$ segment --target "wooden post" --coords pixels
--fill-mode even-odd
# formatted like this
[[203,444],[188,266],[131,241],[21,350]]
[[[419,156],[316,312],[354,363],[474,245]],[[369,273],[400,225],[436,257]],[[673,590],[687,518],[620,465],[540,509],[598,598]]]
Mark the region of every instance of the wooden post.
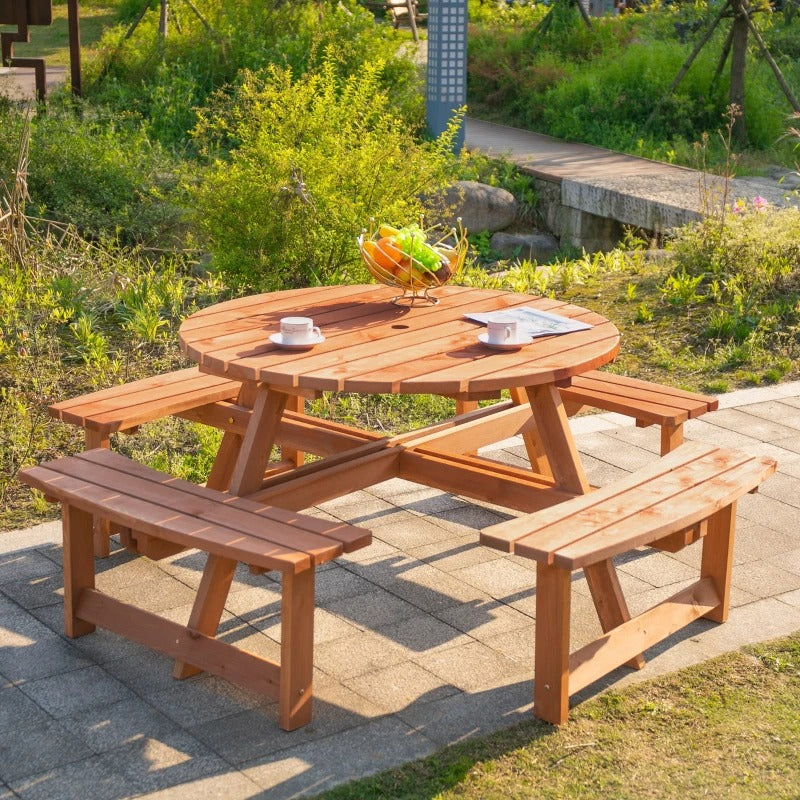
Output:
[[76,609],[80,599],[80,594],[83,589],[93,589],[95,585],[93,550],[93,518],[90,513],[62,502],[64,593],[65,629],[67,637],[76,638],[95,631],[95,625],[77,618]]
[[703,616],[717,622],[724,622],[728,619],[730,600],[730,586],[733,561],[733,552],[736,509],[736,502],[722,509],[709,518],[707,532],[703,542],[701,562],[701,579],[708,577],[712,578],[721,601],[720,605],[712,611]]
[[535,648],[534,715],[556,725],[567,722],[569,707],[569,656],[570,632],[571,571],[537,562]]
[[82,95],[81,74],[80,45],[79,14],[79,7],[78,0],[68,0],[68,21],[70,56],[71,88],[73,95],[78,96]]
[[281,651],[279,705],[279,725],[286,730],[293,730],[310,722],[312,713],[313,637],[315,572],[313,567],[296,574],[286,572],[282,574],[281,631]]

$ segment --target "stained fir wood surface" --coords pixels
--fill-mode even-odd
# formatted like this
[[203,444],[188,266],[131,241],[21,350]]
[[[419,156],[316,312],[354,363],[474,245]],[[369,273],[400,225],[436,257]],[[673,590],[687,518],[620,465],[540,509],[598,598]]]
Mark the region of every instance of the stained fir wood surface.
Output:
[[102,448],[23,470],[21,480],[74,506],[111,518],[119,523],[175,543],[219,553],[227,557],[268,568],[294,572],[329,560],[344,552],[363,546],[371,540],[370,532],[342,523],[334,523],[237,498],[164,475]]
[[[181,327],[180,338],[185,354],[199,363],[202,370],[231,379],[261,381],[276,386],[364,393],[429,393],[452,395],[497,391],[512,387],[558,382],[600,366],[613,359],[619,348],[619,333],[612,323],[587,309],[545,298],[492,290],[447,286],[437,290],[438,305],[399,306],[390,302],[395,292],[385,286],[323,287],[267,294],[223,303],[190,316]],[[464,314],[508,309],[520,306],[528,306],[588,322],[591,329],[562,335],[538,337],[531,344],[514,351],[494,351],[476,340],[484,327],[465,318]],[[326,338],[325,342],[303,351],[283,350],[269,341],[269,334],[279,331],[280,319],[288,315],[310,316]]]

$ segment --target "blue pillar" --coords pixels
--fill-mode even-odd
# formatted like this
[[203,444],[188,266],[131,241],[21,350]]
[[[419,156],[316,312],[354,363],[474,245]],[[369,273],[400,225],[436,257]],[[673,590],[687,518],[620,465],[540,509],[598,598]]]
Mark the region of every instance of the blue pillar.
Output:
[[[466,0],[429,0],[428,11],[428,46],[426,108],[428,129],[432,136],[439,136],[446,128],[456,111],[466,104],[466,54],[468,13]],[[455,145],[456,153],[463,147],[464,141],[463,121]]]

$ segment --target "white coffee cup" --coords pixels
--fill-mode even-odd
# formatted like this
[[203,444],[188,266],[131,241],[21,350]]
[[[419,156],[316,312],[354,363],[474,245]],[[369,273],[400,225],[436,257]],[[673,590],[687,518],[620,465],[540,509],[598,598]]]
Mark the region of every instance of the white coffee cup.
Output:
[[281,338],[284,343],[291,345],[310,344],[315,342],[320,339],[321,335],[319,327],[314,326],[312,318],[302,317],[285,317],[280,320],[280,328]]
[[487,322],[487,340],[490,344],[497,345],[512,344],[518,341],[518,321],[510,317],[499,317]]

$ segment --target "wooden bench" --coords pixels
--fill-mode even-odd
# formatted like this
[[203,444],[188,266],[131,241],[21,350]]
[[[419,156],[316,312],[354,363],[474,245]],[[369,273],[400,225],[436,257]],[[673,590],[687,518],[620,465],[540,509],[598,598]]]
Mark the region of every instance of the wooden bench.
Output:
[[[371,543],[369,530],[266,506],[173,478],[102,448],[21,470],[20,480],[43,492],[48,499],[63,503],[65,634],[74,638],[90,633],[99,625],[192,666],[181,675],[206,670],[279,701],[279,724],[288,731],[308,723],[311,717],[315,566]],[[94,516],[109,519],[130,530],[133,537],[206,551],[209,557],[189,624],[181,625],[95,590],[92,543]],[[280,570],[282,575],[280,664],[244,651],[215,637],[218,617],[211,632],[196,613],[208,592],[215,592],[223,604],[238,560],[263,570]]]
[[[134,434],[140,425],[169,416],[175,416],[233,431],[244,430],[250,410],[238,404],[242,390],[242,382],[202,373],[196,366],[150,377],[100,390],[56,403],[49,407],[50,414],[58,420],[84,428],[85,448],[109,447],[111,433]],[[95,556],[108,557],[110,528],[106,520],[97,519],[95,535]],[[303,460],[301,452],[285,450],[288,466],[294,466]],[[295,410],[300,410],[300,399],[295,401]]]
[[[626,662],[641,667],[643,651],[702,616],[722,623],[728,616],[736,501],[742,495],[757,488],[777,468],[773,459],[752,456],[706,444],[686,443],[655,463],[612,485],[552,507],[487,528],[481,532],[481,543],[537,561],[534,714],[555,725],[567,721],[570,696]],[[699,580],[632,620],[626,608],[611,558],[666,537],[684,535],[687,541],[703,539]],[[604,635],[570,655],[570,596],[572,572],[584,569],[600,617]],[[609,626],[606,608],[617,608],[618,623]]]
[[133,433],[141,424],[172,415],[195,417],[199,409],[222,402],[236,400],[241,387],[240,382],[202,373],[196,366],[115,386],[56,403],[48,407],[51,415],[64,422],[84,428],[86,449],[109,446],[110,435],[116,432]]
[[602,371],[591,371],[572,378],[570,386],[559,388],[567,413],[571,416],[586,407],[600,408],[635,418],[637,426],[644,427],[654,424],[661,425],[661,455],[670,452],[683,442],[683,425],[686,421],[718,408],[718,400],[712,397]]

